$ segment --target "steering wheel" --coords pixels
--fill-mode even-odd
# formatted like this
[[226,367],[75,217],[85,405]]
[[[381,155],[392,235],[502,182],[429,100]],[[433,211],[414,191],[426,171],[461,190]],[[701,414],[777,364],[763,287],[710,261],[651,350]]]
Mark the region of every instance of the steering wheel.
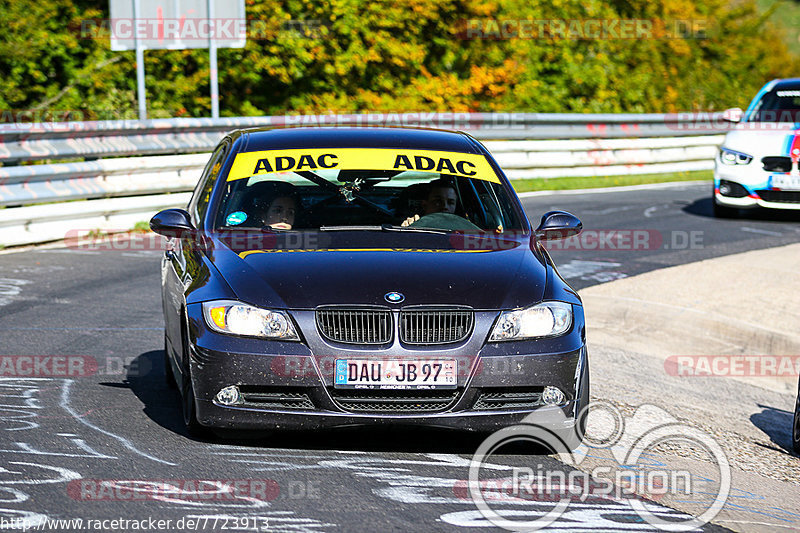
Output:
[[411,227],[416,227],[457,231],[482,231],[479,227],[461,216],[449,213],[442,212],[440,213],[434,213],[423,216],[408,226]]

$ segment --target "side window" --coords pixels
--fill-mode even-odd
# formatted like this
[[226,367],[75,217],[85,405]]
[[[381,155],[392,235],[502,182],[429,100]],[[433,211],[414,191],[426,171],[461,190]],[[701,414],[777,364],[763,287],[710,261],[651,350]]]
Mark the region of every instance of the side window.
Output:
[[190,214],[198,223],[204,216],[210,200],[211,193],[226,155],[229,144],[225,143],[217,148],[209,160],[194,192],[189,207]]

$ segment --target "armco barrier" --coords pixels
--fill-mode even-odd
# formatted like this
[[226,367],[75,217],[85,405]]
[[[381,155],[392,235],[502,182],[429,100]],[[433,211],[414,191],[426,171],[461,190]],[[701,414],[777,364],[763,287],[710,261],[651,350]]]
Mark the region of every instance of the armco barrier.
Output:
[[[257,127],[416,126],[463,130],[484,142],[511,179],[544,177],[595,176],[652,173],[709,169],[726,126],[718,114],[710,114],[700,123],[713,127],[698,127],[696,114],[541,114],[519,113],[405,113],[227,118],[223,119],[161,119],[144,121],[122,120],[89,122],[0,124],[0,219],[0,246],[10,246],[61,239],[69,228],[120,229],[148,219],[158,209],[186,204],[187,194],[198,179],[210,151],[225,133],[236,128]],[[77,162],[49,163],[68,159],[84,159]]]

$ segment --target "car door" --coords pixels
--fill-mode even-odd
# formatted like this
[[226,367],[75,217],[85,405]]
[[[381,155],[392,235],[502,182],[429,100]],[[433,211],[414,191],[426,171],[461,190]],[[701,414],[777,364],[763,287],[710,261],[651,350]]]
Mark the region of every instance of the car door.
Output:
[[[173,367],[178,373],[182,371],[180,358],[182,342],[181,318],[185,303],[185,290],[191,284],[197,261],[197,247],[194,235],[183,238],[169,238],[162,264],[162,299],[168,348],[173,359]],[[202,229],[202,221],[208,208],[211,192],[229,148],[227,139],[216,148],[203,171],[187,208],[193,223],[198,229]]]

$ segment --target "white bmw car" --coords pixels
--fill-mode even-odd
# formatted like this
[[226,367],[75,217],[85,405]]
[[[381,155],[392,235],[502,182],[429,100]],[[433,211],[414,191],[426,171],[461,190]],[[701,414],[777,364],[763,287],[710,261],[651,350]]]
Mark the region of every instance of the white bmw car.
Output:
[[730,217],[738,215],[738,210],[760,207],[783,209],[800,209],[800,171],[797,164],[800,159],[800,78],[772,80],[759,91],[746,110],[732,109],[726,112],[727,120],[739,123],[727,134],[716,158],[714,176],[714,215],[718,217]]

